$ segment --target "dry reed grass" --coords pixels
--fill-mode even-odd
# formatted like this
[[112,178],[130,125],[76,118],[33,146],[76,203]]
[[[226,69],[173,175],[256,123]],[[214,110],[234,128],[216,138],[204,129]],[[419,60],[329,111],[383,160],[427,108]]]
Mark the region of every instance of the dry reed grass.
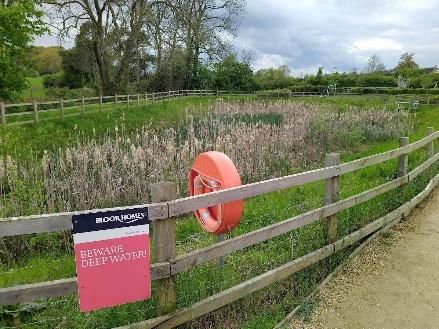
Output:
[[330,106],[290,102],[247,102],[227,103],[220,101],[212,105],[207,115],[195,117],[188,112],[185,121],[173,128],[159,129],[146,125],[135,133],[129,135],[125,133],[123,119],[115,128],[116,135],[97,140],[80,140],[72,147],[53,153],[45,153],[42,159],[32,159],[27,163],[18,163],[10,157],[4,158],[0,167],[1,216],[10,216],[136,204],[149,202],[149,187],[156,182],[168,180],[177,182],[179,196],[186,196],[186,176],[192,162],[199,153],[209,150],[217,150],[228,154],[237,166],[245,183],[282,175],[317,166],[325,152],[337,150],[352,150],[363,144],[403,135],[412,129],[413,122],[409,113],[391,111],[385,108],[366,109],[352,108],[341,111]]

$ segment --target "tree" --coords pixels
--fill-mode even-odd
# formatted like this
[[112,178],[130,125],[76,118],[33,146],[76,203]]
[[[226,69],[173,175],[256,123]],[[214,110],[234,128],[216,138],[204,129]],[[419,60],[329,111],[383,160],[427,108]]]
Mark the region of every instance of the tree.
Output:
[[374,54],[368,60],[365,70],[366,73],[374,73],[381,72],[385,71],[385,66],[380,57],[379,56]]
[[193,84],[197,79],[198,66],[200,62],[200,57],[204,56],[209,59],[219,59],[229,51],[226,35],[236,36],[239,19],[241,15],[245,4],[245,0],[168,0],[167,3],[172,10],[180,28],[178,35],[182,40],[184,49],[186,50],[186,67],[185,86],[188,88],[197,87]]
[[37,9],[33,0],[0,0],[0,98],[9,99],[18,96],[19,92],[26,88],[25,69],[26,56],[28,53],[30,44],[33,40],[35,35],[40,35],[46,31],[45,26],[42,20],[43,13]]
[[239,62],[235,54],[230,54],[221,61],[215,65],[215,86],[217,89],[232,90],[252,90],[254,86],[253,73],[249,63],[243,62]]
[[255,75],[255,81],[259,89],[265,90],[269,90],[285,88],[293,84],[295,79],[291,77],[289,68],[285,65],[278,68],[271,68],[259,70]]
[[36,71],[41,75],[49,74],[53,74],[62,71],[61,62],[61,58],[60,53],[63,49],[60,47],[33,47],[30,54],[30,60],[32,68]]
[[229,52],[229,37],[235,35],[245,0],[94,0],[43,0],[55,16],[52,20],[59,28],[61,36],[86,24],[89,32],[87,36],[93,51],[98,74],[98,84],[104,93],[108,94],[129,88],[148,85],[152,80],[154,89],[159,90],[175,87],[195,88],[206,80],[204,76],[205,70],[198,67],[204,64],[208,66],[222,59]]
[[[56,21],[61,36],[65,36],[69,34],[71,30],[77,30],[84,23],[89,24],[91,46],[99,72],[99,84],[102,93],[107,94],[113,93],[115,80],[110,75],[111,60],[109,36],[112,31],[120,28],[120,22],[123,11],[122,6],[125,5],[130,6],[125,1],[109,0],[48,0],[44,1],[55,15],[51,20]],[[125,38],[118,38],[119,42]],[[139,1],[130,1],[136,3]]]
[[405,53],[401,55],[401,56],[397,66],[396,67],[397,71],[399,69],[419,69],[419,65],[415,62],[414,57],[414,53]]
[[[61,52],[62,62],[62,67],[64,74],[64,85],[73,89],[91,85],[95,86],[99,80],[99,73],[95,55],[93,48],[93,27],[90,21],[82,24],[75,38],[75,46],[70,49],[64,50]],[[82,60],[78,60],[79,57]]]

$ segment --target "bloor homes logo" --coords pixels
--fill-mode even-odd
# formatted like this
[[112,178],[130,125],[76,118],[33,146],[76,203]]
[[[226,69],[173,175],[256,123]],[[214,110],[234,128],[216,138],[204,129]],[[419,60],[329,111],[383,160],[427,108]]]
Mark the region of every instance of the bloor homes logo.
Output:
[[116,215],[100,217],[96,217],[96,224],[112,222],[116,222],[116,221],[127,224],[135,222],[144,218],[146,213],[140,212],[137,213],[129,214]]

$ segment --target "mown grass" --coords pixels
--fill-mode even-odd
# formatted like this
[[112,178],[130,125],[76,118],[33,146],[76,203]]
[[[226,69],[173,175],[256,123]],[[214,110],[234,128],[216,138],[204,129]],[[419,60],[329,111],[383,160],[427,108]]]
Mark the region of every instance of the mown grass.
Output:
[[21,94],[21,98],[24,99],[45,99],[46,97],[46,91],[43,84],[43,77],[29,77],[28,79],[27,77],[28,84],[28,88],[24,90]]
[[[324,224],[319,222],[226,257],[222,269],[213,262],[199,266],[177,276],[177,303],[179,307],[187,306],[193,303],[303,255],[324,245],[326,240]],[[294,275],[290,278],[190,323],[183,327],[198,328],[271,328],[299,303],[327,273],[339,263],[349,251],[349,249]],[[79,314],[76,296],[41,301],[32,311],[19,311],[23,306],[3,308],[3,312],[4,323],[11,324],[11,314],[18,316],[27,328],[108,328],[138,321],[154,316],[155,299],[85,314]],[[241,225],[227,237],[237,236],[321,206],[323,195],[323,181],[264,195],[246,200],[246,209]],[[56,239],[60,233],[35,235],[33,257],[15,265],[18,271],[0,274],[0,287],[21,283],[26,283],[74,276],[73,257],[57,250],[55,241],[50,249],[39,249],[39,239]],[[339,216],[339,237],[354,231],[400,205],[424,188],[428,180],[427,175],[422,175],[407,188],[394,190],[354,208],[342,212]],[[396,160],[341,176],[341,197],[346,198],[395,178]],[[203,232],[191,215],[179,220],[177,228],[178,253],[182,254],[214,242],[216,238]],[[439,127],[438,109],[424,108],[417,113],[415,129],[410,137],[412,142],[423,137],[428,126]],[[365,145],[363,150],[355,153],[346,152],[341,155],[344,162],[397,148],[398,140],[392,140],[381,143]],[[425,160],[426,155],[423,149],[411,155],[409,163],[411,169]],[[168,114],[171,121],[179,117]],[[18,270],[22,265],[28,269]],[[6,309],[16,313],[5,313]],[[94,127],[90,124],[89,133]],[[10,267],[1,270],[11,271]],[[54,253],[48,256],[50,250]],[[12,274],[13,279],[7,276]]]

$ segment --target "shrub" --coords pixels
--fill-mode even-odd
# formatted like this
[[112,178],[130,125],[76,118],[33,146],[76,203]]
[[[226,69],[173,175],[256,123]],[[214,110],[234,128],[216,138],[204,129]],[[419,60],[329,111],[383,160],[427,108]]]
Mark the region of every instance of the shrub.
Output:
[[53,74],[45,75],[43,79],[43,84],[45,88],[58,88],[63,87],[65,86],[64,79],[64,74],[61,72]]

